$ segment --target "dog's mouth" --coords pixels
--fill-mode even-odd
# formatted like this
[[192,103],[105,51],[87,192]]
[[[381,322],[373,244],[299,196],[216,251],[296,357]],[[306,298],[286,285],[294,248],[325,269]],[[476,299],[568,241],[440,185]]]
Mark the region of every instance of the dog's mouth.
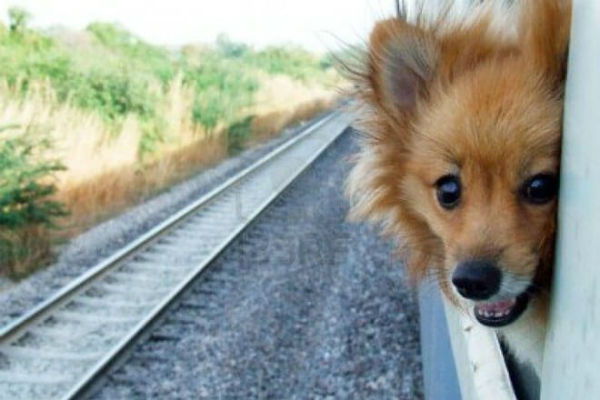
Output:
[[510,324],[520,317],[527,307],[529,299],[529,295],[525,292],[511,299],[502,300],[493,302],[488,302],[482,301],[477,303],[474,307],[474,314],[479,323],[489,327],[502,327]]

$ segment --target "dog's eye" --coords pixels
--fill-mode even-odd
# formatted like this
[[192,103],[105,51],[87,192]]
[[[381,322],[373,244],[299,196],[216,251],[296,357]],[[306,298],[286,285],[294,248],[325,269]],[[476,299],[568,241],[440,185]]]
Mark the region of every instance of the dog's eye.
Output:
[[543,204],[548,202],[556,196],[558,187],[558,183],[556,177],[552,174],[538,174],[527,180],[524,184],[521,191],[524,198],[529,202],[533,204]]
[[460,199],[461,193],[461,186],[460,181],[458,177],[454,175],[446,175],[437,180],[436,184],[437,190],[437,198],[441,206],[447,209],[451,209],[458,205]]

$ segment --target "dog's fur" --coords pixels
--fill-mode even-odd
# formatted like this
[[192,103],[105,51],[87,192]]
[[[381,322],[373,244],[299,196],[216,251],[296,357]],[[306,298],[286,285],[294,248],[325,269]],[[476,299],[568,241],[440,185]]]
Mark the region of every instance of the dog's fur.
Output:
[[[501,291],[504,296],[515,296],[525,291],[531,292],[528,307],[518,320],[499,330],[518,357],[531,361],[538,372],[541,366],[554,247],[556,200],[540,205],[525,203],[518,190],[528,178],[540,172],[558,174],[563,96],[570,18],[570,2],[566,0],[519,0],[514,7],[504,8],[484,3],[457,17],[450,6],[431,17],[419,12],[412,20],[404,16],[379,22],[371,33],[364,69],[353,70],[352,78],[356,85],[362,135],[359,150],[347,182],[347,192],[351,202],[350,217],[355,220],[368,220],[380,224],[384,233],[398,239],[410,275],[415,281],[431,276],[436,278],[443,292],[452,303],[466,310],[474,303],[462,299],[452,286],[450,278],[458,262],[475,257],[492,258],[503,272]],[[451,210],[442,209],[436,198],[435,182],[449,173],[460,176],[463,192],[459,206]]]

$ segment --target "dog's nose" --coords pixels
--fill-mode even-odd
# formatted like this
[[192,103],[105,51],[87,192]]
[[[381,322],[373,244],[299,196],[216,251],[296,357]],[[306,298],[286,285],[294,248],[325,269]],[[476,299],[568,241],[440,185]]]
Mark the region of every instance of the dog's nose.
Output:
[[488,261],[477,260],[460,263],[452,275],[452,282],[463,297],[475,300],[483,300],[492,296],[498,292],[502,277],[501,271],[492,263]]

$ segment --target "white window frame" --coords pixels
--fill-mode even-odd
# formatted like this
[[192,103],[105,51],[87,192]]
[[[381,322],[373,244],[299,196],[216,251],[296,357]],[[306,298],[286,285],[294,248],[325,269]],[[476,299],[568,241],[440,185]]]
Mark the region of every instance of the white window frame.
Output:
[[574,0],[568,72],[566,90],[561,170],[561,185],[556,265],[553,283],[549,333],[546,338],[541,390],[541,399],[600,399],[600,0]]

